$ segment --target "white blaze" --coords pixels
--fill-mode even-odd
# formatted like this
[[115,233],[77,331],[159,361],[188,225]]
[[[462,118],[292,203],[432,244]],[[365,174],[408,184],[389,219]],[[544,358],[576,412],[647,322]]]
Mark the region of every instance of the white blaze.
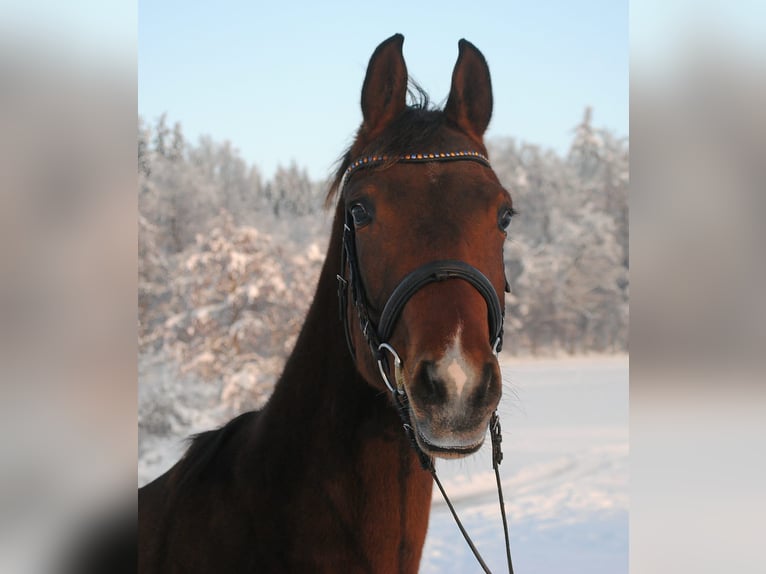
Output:
[[462,367],[457,360],[458,359],[453,359],[448,368],[447,367],[447,372],[455,383],[458,395],[462,395],[462,392],[464,385],[468,378],[464,371]]
[[466,383],[474,372],[473,368],[464,355],[462,350],[461,341],[462,325],[459,325],[452,339],[451,343],[448,344],[444,354],[438,362],[437,372],[442,380],[448,384],[452,383],[458,396],[462,395]]

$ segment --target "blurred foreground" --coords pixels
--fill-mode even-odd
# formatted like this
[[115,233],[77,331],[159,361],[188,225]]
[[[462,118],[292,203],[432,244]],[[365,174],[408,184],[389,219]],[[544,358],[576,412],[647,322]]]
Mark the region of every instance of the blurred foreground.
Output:
[[[764,306],[764,169],[765,163],[763,3],[688,3],[686,12],[674,3],[631,3],[633,44],[653,46],[655,53],[634,65],[632,97],[631,312],[631,442],[630,551],[631,573],[715,572],[760,573],[764,571],[762,515],[766,514],[766,462],[762,454],[766,425]],[[2,29],[0,116],[0,314],[0,572],[64,572],[73,545],[97,546],[104,523],[135,522],[136,408],[136,148],[135,53],[126,62],[92,49],[87,60],[67,57],[70,40],[54,42],[63,25],[54,12],[42,33],[36,26],[17,42],[7,26]],[[511,519],[515,555],[524,561],[524,520]],[[509,445],[514,442],[512,417],[503,417]],[[746,36],[731,23],[738,20],[757,33]],[[82,20],[99,21],[94,4]],[[512,478],[510,457],[502,470]],[[86,571],[82,561],[68,571]],[[121,19],[134,31],[135,20]],[[578,572],[574,565],[560,572]]]

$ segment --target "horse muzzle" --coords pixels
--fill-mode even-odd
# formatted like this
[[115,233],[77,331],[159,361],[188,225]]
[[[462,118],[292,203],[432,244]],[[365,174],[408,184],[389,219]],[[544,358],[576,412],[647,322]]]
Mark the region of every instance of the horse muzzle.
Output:
[[501,396],[501,383],[499,367],[493,356],[480,367],[476,367],[459,354],[460,347],[457,341],[438,361],[422,360],[418,362],[409,381],[405,383],[409,400],[408,405],[415,438],[421,448],[432,455],[447,458],[457,458],[477,452],[483,444],[491,415],[496,408]]

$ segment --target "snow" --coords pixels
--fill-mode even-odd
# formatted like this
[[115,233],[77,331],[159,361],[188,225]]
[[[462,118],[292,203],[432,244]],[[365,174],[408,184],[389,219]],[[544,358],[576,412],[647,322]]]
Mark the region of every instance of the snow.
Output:
[[[500,408],[505,458],[500,468],[509,526],[514,570],[527,574],[618,574],[628,571],[628,362],[626,357],[524,361],[506,360],[503,364],[504,380],[512,382]],[[491,466],[486,447],[472,459],[454,462],[441,461],[436,468],[467,530],[493,572],[507,571],[502,524]],[[439,492],[435,490],[428,535],[421,564],[421,573],[459,572],[463,574],[482,571],[460,534]]]
[[[618,574],[628,572],[628,360],[625,356],[529,360],[504,358],[501,365],[506,389],[499,409],[503,431],[504,459],[500,469],[509,523],[514,570],[524,574]],[[502,526],[487,443],[480,453],[466,459],[437,462],[437,471],[469,533],[493,572],[507,571]],[[207,384],[186,381],[183,388],[192,395],[179,420],[187,421],[162,435],[147,433],[141,441],[139,459],[139,483],[143,484],[162,473],[179,458],[186,446],[184,435],[209,429],[219,413],[196,409],[218,393]],[[429,529],[421,565],[421,574],[455,572],[468,574],[481,571],[435,487]],[[153,376],[142,379],[141,405],[155,399],[158,392],[172,392],[172,376],[150,369]]]

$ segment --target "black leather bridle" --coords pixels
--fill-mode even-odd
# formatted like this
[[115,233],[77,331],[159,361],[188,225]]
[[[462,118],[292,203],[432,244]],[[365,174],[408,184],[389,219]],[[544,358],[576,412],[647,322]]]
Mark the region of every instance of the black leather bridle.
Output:
[[[356,248],[355,225],[348,206],[345,210],[340,272],[337,276],[340,319],[343,323],[346,341],[352,357],[356,361],[356,350],[353,343],[348,316],[348,294],[350,293],[362,333],[378,366],[383,381],[391,393],[403,422],[404,429],[424,469],[430,471],[468,544],[485,572],[489,570],[459,519],[436,474],[433,459],[422,450],[416,440],[407,405],[408,400],[404,383],[401,360],[389,341],[403,309],[415,293],[428,284],[453,279],[460,279],[469,283],[481,294],[487,305],[490,345],[495,355],[502,349],[504,314],[504,307],[493,285],[481,271],[465,262],[457,260],[437,260],[426,263],[407,274],[394,289],[384,306],[377,323],[371,318],[370,307],[360,271]],[[391,162],[425,162],[470,160],[491,167],[487,158],[474,150],[444,153],[406,154],[393,158],[386,156],[368,156],[352,162],[344,173],[339,186],[340,201],[344,201],[344,190],[350,176],[359,169]],[[489,427],[493,450],[493,460],[504,526],[509,573],[513,573],[507,524],[498,467],[502,459],[500,423],[496,411],[491,418]],[[386,352],[392,355],[394,362],[394,383],[387,363]],[[509,292],[509,286],[506,278],[504,291]]]

